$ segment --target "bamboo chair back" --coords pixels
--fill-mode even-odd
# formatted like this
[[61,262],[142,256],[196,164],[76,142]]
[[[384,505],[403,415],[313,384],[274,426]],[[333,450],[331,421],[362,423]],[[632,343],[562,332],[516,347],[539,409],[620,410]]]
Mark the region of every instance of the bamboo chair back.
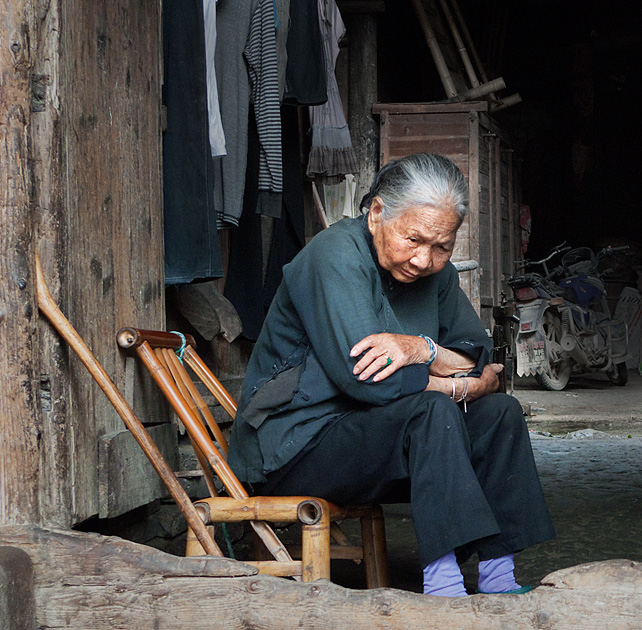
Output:
[[[250,497],[227,463],[228,443],[209,408],[184,365],[189,367],[231,418],[235,417],[238,405],[197,354],[194,339],[189,335],[124,327],[117,335],[118,344],[125,349],[134,349],[157,383],[184,425],[204,475],[211,497],[194,503],[205,524],[248,521],[275,561],[251,561],[260,572],[310,581],[321,578],[330,579],[330,556],[364,560],[368,588],[386,586],[388,582],[384,522],[380,506],[339,507],[316,497]],[[302,528],[301,561],[295,561],[270,526],[271,522],[300,523]],[[361,519],[362,547],[352,546],[336,521],[355,517]],[[199,555],[205,553],[199,540],[194,537],[190,526],[188,533],[188,555]],[[213,473],[219,477],[229,497],[218,496]],[[331,547],[330,543],[331,536],[338,544]]]

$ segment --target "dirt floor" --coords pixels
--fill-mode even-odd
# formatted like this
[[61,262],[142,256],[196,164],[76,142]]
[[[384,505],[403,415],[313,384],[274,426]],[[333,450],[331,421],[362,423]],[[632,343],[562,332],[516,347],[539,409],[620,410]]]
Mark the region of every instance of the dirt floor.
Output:
[[[517,379],[513,393],[530,413],[526,418],[531,431],[533,448],[544,490],[557,533],[556,539],[523,552],[516,557],[516,577],[521,583],[535,586],[547,575],[555,570],[588,562],[622,558],[642,561],[642,377],[630,370],[628,385],[616,388],[603,374],[575,376],[563,392],[543,392],[532,378]],[[408,505],[386,506],[387,536],[392,587],[421,592],[421,571]],[[333,566],[333,580],[345,585],[360,588],[364,587],[360,568],[349,562],[343,561]],[[467,588],[474,589],[476,585],[476,563],[470,560],[463,567]]]

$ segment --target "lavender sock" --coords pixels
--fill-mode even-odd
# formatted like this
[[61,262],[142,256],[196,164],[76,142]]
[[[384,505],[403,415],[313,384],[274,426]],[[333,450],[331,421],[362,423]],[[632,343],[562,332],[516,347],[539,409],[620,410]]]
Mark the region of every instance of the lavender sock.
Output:
[[514,554],[509,554],[499,558],[479,562],[479,568],[478,590],[484,593],[503,593],[522,588],[516,582],[514,576]]
[[423,570],[423,590],[424,594],[446,597],[462,597],[467,595],[464,585],[464,579],[455,557],[454,551],[452,551],[427,565]]

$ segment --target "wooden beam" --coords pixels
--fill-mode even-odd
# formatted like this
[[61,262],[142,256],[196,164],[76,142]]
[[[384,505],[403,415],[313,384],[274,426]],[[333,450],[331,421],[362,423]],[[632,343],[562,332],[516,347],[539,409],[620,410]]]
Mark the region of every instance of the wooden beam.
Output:
[[114,628],[154,628],[158,630],[210,630],[214,628],[260,628],[264,630],[293,630],[297,629],[352,630],[434,630],[446,628],[474,628],[478,630],[532,630],[545,627],[549,630],[583,630],[587,628],[630,629],[639,617],[639,603],[642,590],[642,563],[624,559],[586,564],[558,571],[544,578],[543,585],[525,595],[476,595],[455,599],[434,597],[392,589],[350,590],[323,580],[307,584],[256,574],[257,568],[228,559],[205,557],[181,558],[117,538],[79,532],[22,527],[0,528],[0,544],[19,547],[30,556],[34,569],[34,590],[37,626],[55,630],[110,630]]
[[487,102],[483,101],[479,102],[472,101],[461,103],[457,102],[447,103],[375,103],[372,108],[373,113],[377,114],[388,113],[394,113],[398,114],[405,113],[441,113],[439,112],[451,113],[477,111],[488,111],[489,106]]
[[346,18],[346,25],[349,35],[349,53],[350,57],[349,70],[349,125],[353,147],[357,156],[359,167],[357,178],[356,203],[358,204],[369,189],[380,166],[378,162],[379,141],[378,124],[372,113],[371,108],[378,98],[377,69],[377,21],[375,15],[359,15]]
[[31,3],[26,0],[3,0],[0,4],[0,115],[0,232],[2,239],[0,258],[0,334],[2,345],[0,356],[0,439],[2,450],[0,457],[0,523],[38,522],[39,516],[40,417],[40,372],[38,362],[37,311],[34,266],[34,220],[31,169],[33,165],[30,137],[32,91],[31,84],[30,30],[26,14]]

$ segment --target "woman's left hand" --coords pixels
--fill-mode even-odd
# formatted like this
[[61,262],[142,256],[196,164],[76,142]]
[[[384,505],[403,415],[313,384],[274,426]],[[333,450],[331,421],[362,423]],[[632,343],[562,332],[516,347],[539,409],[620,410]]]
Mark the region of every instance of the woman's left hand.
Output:
[[368,336],[356,344],[349,353],[352,358],[364,354],[353,369],[353,373],[358,376],[359,380],[366,380],[372,376],[375,383],[386,378],[402,367],[417,363],[424,363],[427,359],[428,347],[424,339],[416,336],[385,333],[381,333]]

